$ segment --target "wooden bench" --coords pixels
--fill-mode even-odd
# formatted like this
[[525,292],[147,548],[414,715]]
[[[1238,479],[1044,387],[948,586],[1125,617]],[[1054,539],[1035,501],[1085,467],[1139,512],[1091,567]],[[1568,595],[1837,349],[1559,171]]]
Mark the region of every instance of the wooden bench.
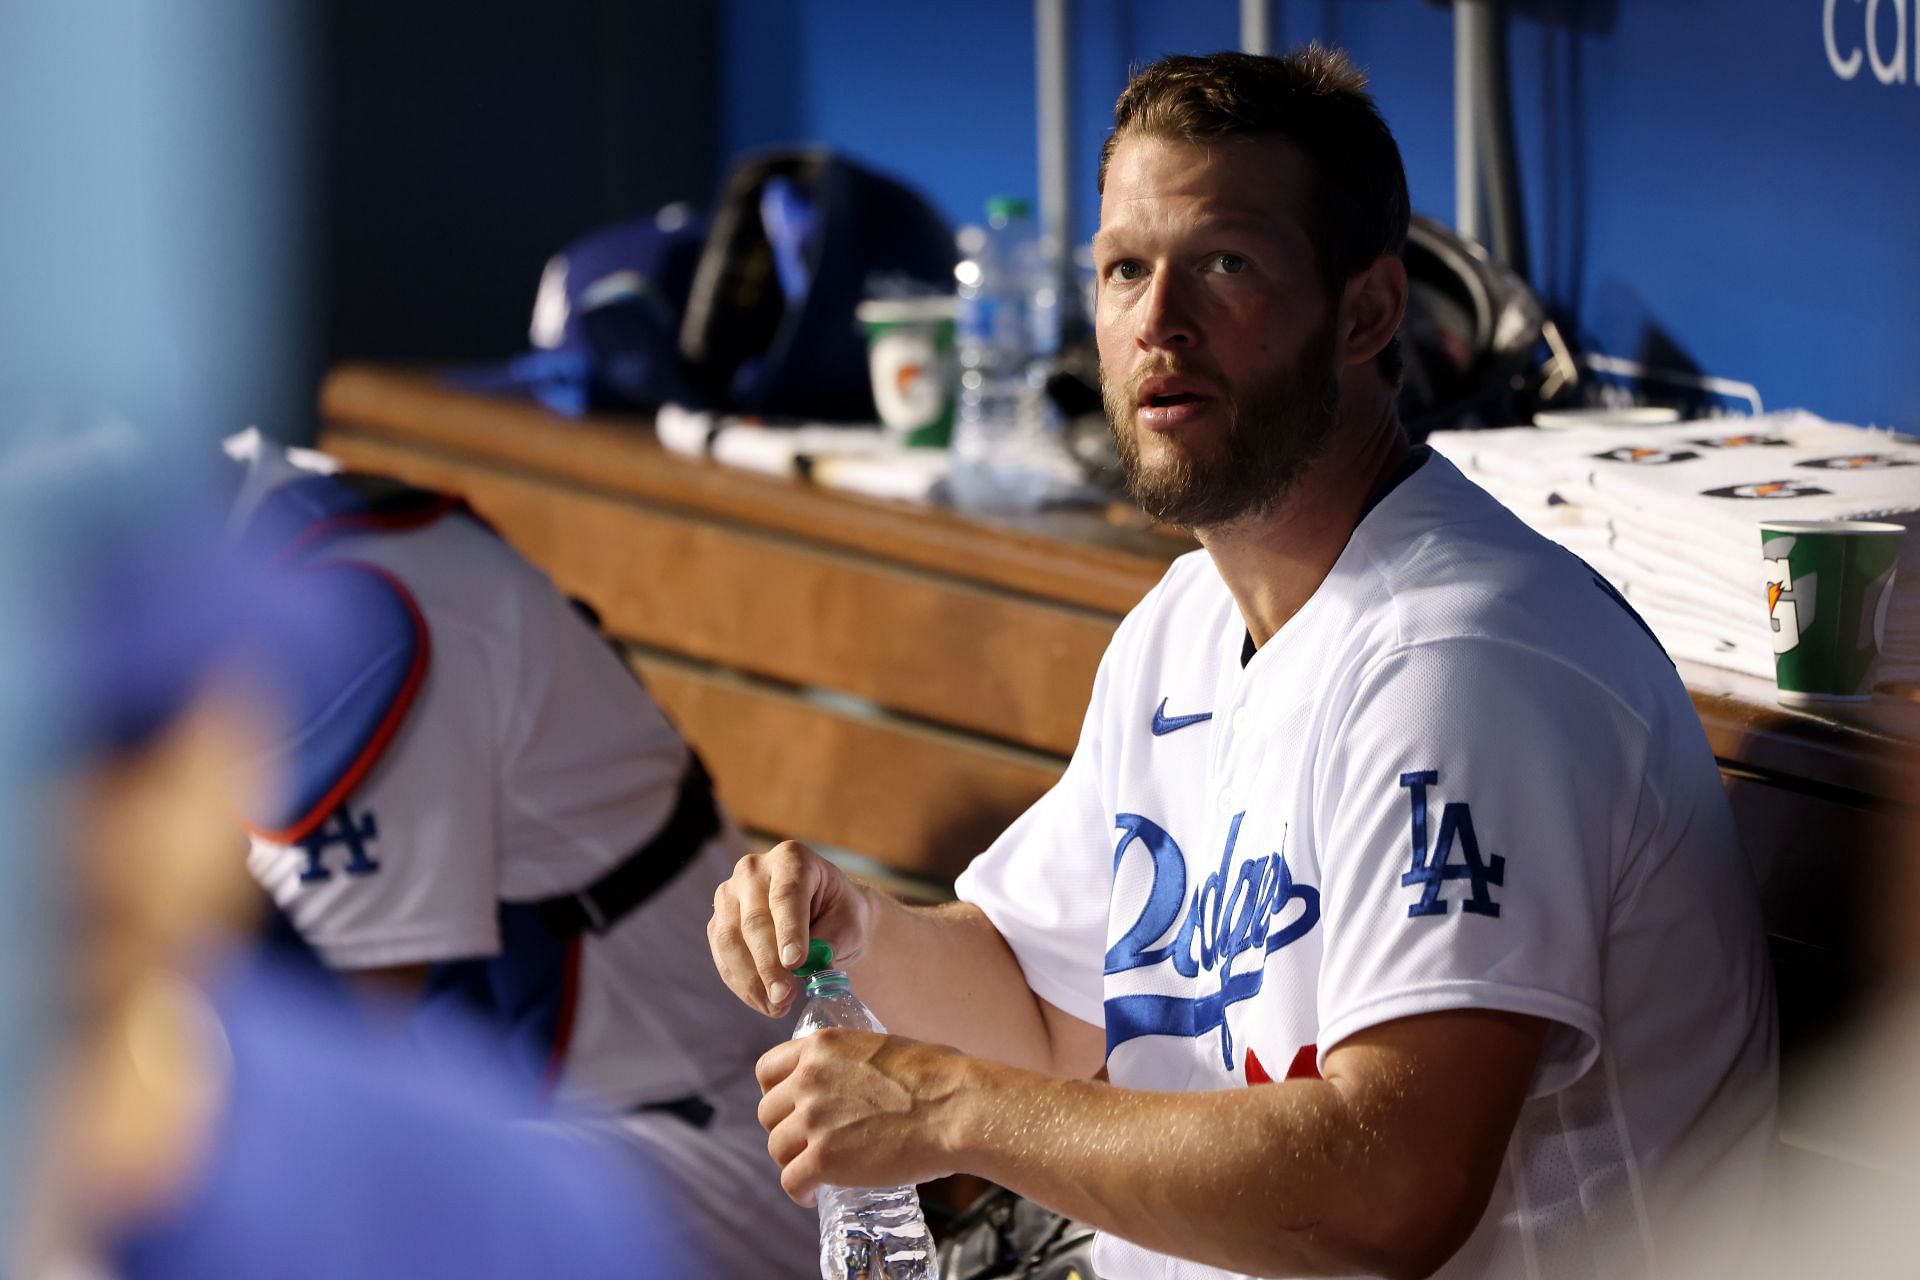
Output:
[[988,529],[950,514],[855,498],[675,456],[660,448],[643,422],[561,419],[529,405],[460,395],[419,376],[346,367],[326,383],[322,446],[350,465],[461,493],[566,591],[592,602],[656,696],[707,760],[726,803],[745,826],[768,838],[795,837],[856,853],[898,874],[940,886],[1055,780],[1076,740],[1097,663],[1115,624],[1187,544],[1164,535],[1114,527],[1095,515],[1072,514]]
[[[461,493],[567,591],[593,602],[661,703],[704,755],[733,814],[764,841],[795,837],[830,849],[916,893],[938,895],[964,865],[1056,779],[1075,743],[1098,660],[1118,620],[1191,542],[1092,511],[998,521],[845,495],[673,455],[660,448],[645,419],[563,419],[530,404],[461,395],[418,373],[349,366],[333,372],[323,391],[324,447],[354,466]],[[1820,1042],[1868,992],[1897,941],[1871,903],[1920,898],[1901,832],[1920,828],[1920,771],[1912,735],[1874,727],[1888,707],[1850,724],[1782,710],[1761,682],[1707,670],[1686,670],[1696,707],[1724,774],[1765,900],[1789,1054]],[[1802,1150],[1844,1150],[1844,1137],[1799,1134]],[[1791,1106],[1782,1133],[1797,1139]]]

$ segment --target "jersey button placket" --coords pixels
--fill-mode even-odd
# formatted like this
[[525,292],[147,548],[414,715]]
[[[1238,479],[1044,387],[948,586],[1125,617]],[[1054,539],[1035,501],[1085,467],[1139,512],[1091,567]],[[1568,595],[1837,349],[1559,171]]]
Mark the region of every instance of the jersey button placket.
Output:
[[1217,815],[1224,821],[1236,812],[1236,785],[1235,766],[1237,741],[1247,719],[1243,703],[1246,693],[1246,671],[1239,661],[1239,651],[1245,632],[1237,626],[1232,629],[1230,658],[1223,658],[1217,677],[1209,773],[1210,799]]
[[1245,721],[1244,708],[1223,708],[1215,718],[1219,727],[1212,745],[1212,760],[1211,779],[1215,786],[1213,797],[1218,813],[1230,816],[1235,810],[1233,762],[1235,742]]

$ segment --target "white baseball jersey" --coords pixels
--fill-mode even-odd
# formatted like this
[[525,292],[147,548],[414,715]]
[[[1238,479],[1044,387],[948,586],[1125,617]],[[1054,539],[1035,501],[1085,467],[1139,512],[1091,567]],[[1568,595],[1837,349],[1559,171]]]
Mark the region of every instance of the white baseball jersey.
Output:
[[[687,747],[639,683],[545,577],[502,541],[468,518],[450,517],[414,531],[353,536],[329,545],[326,558],[358,560],[386,570],[409,589],[431,631],[431,664],[417,700],[376,766],[310,840],[292,846],[254,839],[250,870],[329,966],[350,971],[501,955],[498,904],[537,900],[590,885],[664,825],[688,760]],[[742,1005],[716,976],[705,935],[714,889],[745,849],[736,829],[724,827],[677,876],[605,934],[582,936],[571,1025],[554,1091],[559,1108],[600,1118],[579,1123],[642,1145],[690,1191],[690,1208],[708,1220],[702,1233],[728,1260],[732,1274],[807,1276],[815,1265],[815,1217],[783,1195],[756,1118],[755,1060],[789,1031]],[[255,459],[241,500],[302,473],[266,445]],[[716,1110],[705,1130],[669,1113],[631,1108],[696,1095]]]
[[[1553,1024],[1488,1210],[1443,1277],[1642,1276],[1673,1262],[1681,1206],[1752,1208],[1772,1130],[1776,1058],[1772,986],[1755,893],[1713,759],[1682,681],[1641,623],[1579,559],[1539,537],[1437,455],[1421,452],[1364,517],[1322,586],[1257,652],[1223,582],[1204,551],[1182,557],[1120,627],[1100,667],[1079,744],[1063,779],[964,873],[958,886],[1004,933],[1037,995],[1105,1031],[1112,1082],[1149,1090],[1224,1089],[1317,1073],[1327,1051],[1355,1033],[1392,1019],[1456,1008],[1498,1009],[1541,1017]],[[1094,1260],[1105,1280],[1226,1275],[1102,1236]]]

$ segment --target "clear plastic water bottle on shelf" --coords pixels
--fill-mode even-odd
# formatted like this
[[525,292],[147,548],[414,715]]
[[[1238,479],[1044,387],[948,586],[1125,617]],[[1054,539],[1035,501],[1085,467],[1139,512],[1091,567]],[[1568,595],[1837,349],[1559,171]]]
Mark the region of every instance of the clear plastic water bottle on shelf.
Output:
[[[910,1185],[890,1188],[821,1187],[817,1195],[822,1280],[940,1280],[934,1243],[925,1221],[916,1189]],[[798,1040],[828,1026],[880,1032],[886,1029],[852,992],[846,972],[832,967],[831,947],[817,938],[811,942],[806,962],[792,972],[805,979],[806,998],[793,1035]]]
[[960,241],[964,259],[957,270],[959,305],[956,337],[960,384],[951,448],[950,492],[956,505],[966,510],[997,513],[1030,512],[1073,481],[1044,392],[1047,364],[1058,348],[1059,306],[1057,286],[1025,200],[1000,196],[989,201],[987,228],[969,228]]

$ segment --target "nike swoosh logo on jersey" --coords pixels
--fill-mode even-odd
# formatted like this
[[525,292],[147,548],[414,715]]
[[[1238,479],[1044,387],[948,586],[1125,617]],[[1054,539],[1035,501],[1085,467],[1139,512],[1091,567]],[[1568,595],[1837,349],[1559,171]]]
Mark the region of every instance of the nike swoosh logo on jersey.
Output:
[[1168,699],[1164,697],[1152,716],[1151,729],[1152,735],[1159,736],[1211,719],[1211,712],[1169,717],[1165,714]]

